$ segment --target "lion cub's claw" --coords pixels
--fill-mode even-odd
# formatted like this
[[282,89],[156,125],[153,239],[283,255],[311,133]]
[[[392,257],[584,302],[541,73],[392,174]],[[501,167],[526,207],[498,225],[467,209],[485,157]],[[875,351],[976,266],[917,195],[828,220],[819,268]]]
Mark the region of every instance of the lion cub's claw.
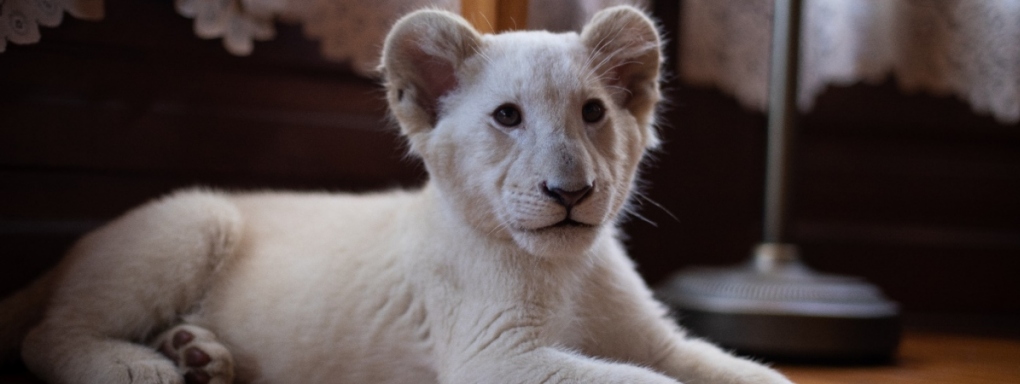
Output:
[[173,362],[188,384],[230,384],[233,379],[233,362],[232,357],[228,350],[218,341],[213,333],[200,327],[189,325],[179,325],[165,332],[156,339],[154,347]]

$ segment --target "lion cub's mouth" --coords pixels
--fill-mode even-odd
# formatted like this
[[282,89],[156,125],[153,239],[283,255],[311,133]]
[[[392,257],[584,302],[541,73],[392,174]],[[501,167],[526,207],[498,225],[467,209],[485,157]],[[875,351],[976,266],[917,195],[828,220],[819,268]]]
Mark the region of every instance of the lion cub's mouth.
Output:
[[535,231],[541,231],[550,229],[565,228],[580,228],[584,229],[587,228],[595,228],[595,225],[579,222],[568,217],[563,220],[557,223],[545,227],[539,228]]

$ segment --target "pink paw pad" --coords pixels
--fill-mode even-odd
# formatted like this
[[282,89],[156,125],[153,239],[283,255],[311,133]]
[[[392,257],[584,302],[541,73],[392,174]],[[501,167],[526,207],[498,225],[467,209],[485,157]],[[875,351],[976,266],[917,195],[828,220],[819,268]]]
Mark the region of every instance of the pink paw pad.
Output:
[[211,332],[194,326],[183,325],[174,328],[162,335],[158,340],[157,349],[165,356],[175,363],[185,380],[186,384],[229,384],[233,377],[233,368],[232,359],[228,351],[219,343]]

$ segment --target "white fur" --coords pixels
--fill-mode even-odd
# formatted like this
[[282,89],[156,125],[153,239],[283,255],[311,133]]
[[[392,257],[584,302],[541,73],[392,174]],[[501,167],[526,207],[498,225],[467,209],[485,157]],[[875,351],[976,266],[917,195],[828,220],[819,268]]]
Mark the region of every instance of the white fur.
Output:
[[[235,367],[236,383],[712,383],[789,383],[779,373],[682,334],[635,272],[618,239],[615,224],[624,208],[645,150],[656,145],[652,113],[658,100],[659,40],[653,23],[632,8],[615,8],[599,13],[580,35],[533,32],[480,36],[457,16],[437,11],[417,12],[399,21],[385,44],[383,64],[391,106],[413,153],[423,159],[433,179],[420,190],[361,195],[182,191],[139,208],[81,240],[54,273],[55,286],[44,319],[25,337],[24,360],[37,375],[52,383],[183,383],[181,367],[145,345],[171,327],[196,327],[219,367]],[[593,184],[591,195],[569,210],[547,194],[542,185],[571,190]],[[493,111],[509,102],[521,108],[522,125],[506,128],[493,120]],[[593,99],[604,101],[606,115],[596,123],[581,120],[582,104]],[[553,226],[568,217],[583,225]],[[231,375],[213,375],[213,383],[229,382]]]

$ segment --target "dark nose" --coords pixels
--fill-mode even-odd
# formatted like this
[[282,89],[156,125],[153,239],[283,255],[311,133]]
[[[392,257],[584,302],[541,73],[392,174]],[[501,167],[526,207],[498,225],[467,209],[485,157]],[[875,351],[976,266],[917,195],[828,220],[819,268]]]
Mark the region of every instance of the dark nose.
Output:
[[569,190],[556,187],[549,187],[544,181],[541,185],[543,192],[557,201],[561,205],[569,209],[579,203],[588,196],[589,196],[593,188],[592,184],[585,185],[579,189]]

